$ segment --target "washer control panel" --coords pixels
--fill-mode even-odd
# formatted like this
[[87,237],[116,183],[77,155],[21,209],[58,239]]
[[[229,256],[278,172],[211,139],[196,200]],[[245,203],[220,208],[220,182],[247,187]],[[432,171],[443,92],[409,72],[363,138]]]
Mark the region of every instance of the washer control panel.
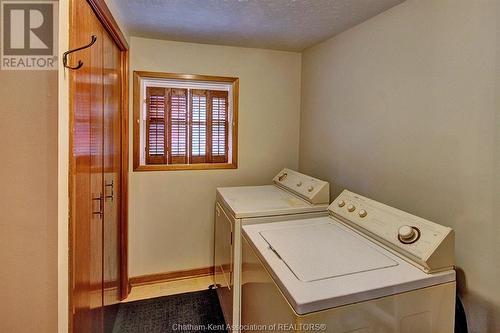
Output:
[[345,189],[332,203],[329,207],[330,214],[351,226],[366,236],[375,240],[401,255],[413,261],[426,272],[432,272],[451,268],[454,264],[454,231],[449,228],[410,214],[367,198],[349,191]]
[[278,186],[287,190],[303,198],[313,204],[329,204],[329,183],[309,176],[290,169],[285,168],[281,171],[273,178],[273,182]]

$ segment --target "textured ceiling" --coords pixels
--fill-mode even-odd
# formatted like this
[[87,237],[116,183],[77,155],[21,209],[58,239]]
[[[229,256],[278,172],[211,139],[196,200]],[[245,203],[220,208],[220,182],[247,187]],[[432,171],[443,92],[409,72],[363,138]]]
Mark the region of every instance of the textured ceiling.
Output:
[[122,22],[131,35],[135,36],[192,42],[298,51],[325,40],[390,8],[405,0],[197,0],[107,0],[114,3]]

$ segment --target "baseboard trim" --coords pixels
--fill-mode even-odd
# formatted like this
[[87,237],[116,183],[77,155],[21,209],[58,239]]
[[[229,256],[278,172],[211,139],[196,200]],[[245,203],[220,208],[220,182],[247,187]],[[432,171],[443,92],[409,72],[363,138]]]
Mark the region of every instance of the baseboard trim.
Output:
[[130,277],[129,282],[131,287],[165,282],[185,279],[213,275],[214,273],[214,267],[213,266],[209,267],[199,268],[194,269],[169,272],[138,276],[134,277]]

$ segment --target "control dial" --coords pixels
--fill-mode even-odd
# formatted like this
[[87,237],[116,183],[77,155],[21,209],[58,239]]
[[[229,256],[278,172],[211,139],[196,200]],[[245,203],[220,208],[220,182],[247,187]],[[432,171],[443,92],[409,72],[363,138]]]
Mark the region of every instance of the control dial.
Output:
[[401,226],[398,230],[398,237],[401,242],[405,244],[411,244],[415,242],[419,239],[420,235],[420,230],[415,227],[404,225],[405,226]]
[[355,210],[355,206],[353,204],[349,204],[348,206],[347,204],[347,209],[349,212],[353,212]]
[[314,189],[313,185],[312,187],[311,185],[308,189],[308,192],[312,192]]
[[302,186],[302,182],[300,181],[298,182],[297,182],[296,186],[298,187]]
[[345,201],[343,200],[339,200],[337,204],[338,204],[338,207],[343,207],[345,205]]
[[363,209],[361,209],[358,214],[361,218],[363,218],[367,216],[367,211]]

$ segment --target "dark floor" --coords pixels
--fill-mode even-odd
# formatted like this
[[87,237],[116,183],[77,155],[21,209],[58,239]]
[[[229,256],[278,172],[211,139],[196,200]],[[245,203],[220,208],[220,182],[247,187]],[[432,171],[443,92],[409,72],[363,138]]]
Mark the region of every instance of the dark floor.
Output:
[[200,291],[169,296],[120,304],[118,310],[112,333],[156,333],[179,332],[210,332],[219,333],[226,332],[226,328],[217,295],[215,290],[204,290]]

